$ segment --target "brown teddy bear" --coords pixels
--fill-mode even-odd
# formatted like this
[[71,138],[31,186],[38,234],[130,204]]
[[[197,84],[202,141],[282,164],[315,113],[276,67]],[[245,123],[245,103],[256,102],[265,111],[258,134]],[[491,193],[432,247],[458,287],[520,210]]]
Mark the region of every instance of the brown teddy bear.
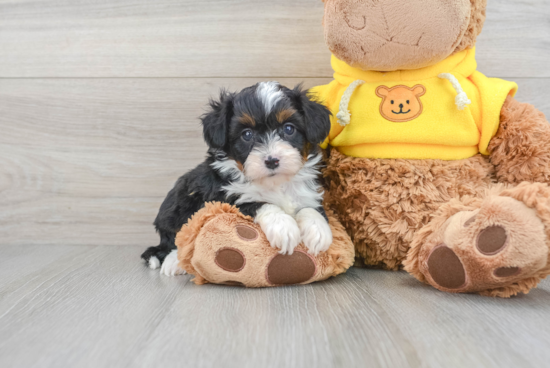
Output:
[[323,146],[328,147],[326,175],[327,202],[336,212],[355,244],[356,256],[366,266],[395,270],[403,268],[420,280],[447,292],[474,292],[484,295],[508,297],[521,292],[526,293],[550,273],[549,250],[550,240],[550,127],[543,114],[530,105],[514,100],[517,87],[514,83],[487,77],[477,71],[474,45],[485,21],[486,0],[326,0],[324,20],[325,39],[333,55],[334,82],[312,89],[333,113],[331,133]]

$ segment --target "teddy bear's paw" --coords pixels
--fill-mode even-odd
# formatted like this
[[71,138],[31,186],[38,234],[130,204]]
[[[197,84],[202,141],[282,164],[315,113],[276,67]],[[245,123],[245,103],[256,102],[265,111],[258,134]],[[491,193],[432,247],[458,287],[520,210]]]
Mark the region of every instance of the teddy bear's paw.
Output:
[[161,267],[160,271],[160,275],[173,276],[181,275],[186,273],[179,265],[179,261],[177,257],[177,250],[173,250],[165,259]]
[[274,205],[264,205],[258,212],[255,220],[261,227],[269,242],[272,247],[279,249],[281,254],[285,254],[292,255],[296,247],[300,242],[300,230],[296,221],[293,217],[287,214],[278,207]]
[[[300,244],[293,250],[292,254],[281,254],[279,250],[271,246],[260,225],[240,215],[226,213],[217,215],[202,226],[194,241],[192,257],[189,261],[191,273],[196,276],[199,284],[208,283],[252,287],[265,287],[294,284],[308,283],[331,275],[331,256],[326,252],[316,257],[311,256],[304,245]],[[180,252],[182,263],[186,252]]]
[[430,236],[422,247],[419,262],[420,270],[430,284],[440,290],[454,292],[480,292],[509,286],[534,275],[547,266],[549,250],[545,232],[545,227],[537,212],[520,201],[509,197],[492,195],[486,198],[478,210],[459,212],[449,218],[441,228]]
[[312,208],[305,208],[298,212],[296,217],[296,221],[300,230],[302,240],[310,254],[317,255],[321,252],[328,250],[333,240],[331,230],[326,219],[316,210]]

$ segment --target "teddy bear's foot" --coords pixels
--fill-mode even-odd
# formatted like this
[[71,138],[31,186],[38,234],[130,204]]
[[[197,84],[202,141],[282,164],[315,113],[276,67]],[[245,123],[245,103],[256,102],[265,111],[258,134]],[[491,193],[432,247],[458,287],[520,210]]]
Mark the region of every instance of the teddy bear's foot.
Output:
[[322,280],[343,272],[353,264],[354,252],[352,243],[342,227],[330,213],[329,222],[335,240],[329,250],[316,256],[311,255],[303,244],[299,244],[291,255],[280,254],[278,249],[273,248],[262,231],[260,225],[254,223],[252,219],[241,214],[235,207],[220,203],[209,203],[190,220],[177,235],[177,240],[179,265],[187,272],[195,276],[194,282],[198,284],[210,283],[251,287],[264,287],[295,284],[304,284]]
[[[476,292],[486,295],[507,297],[522,292],[527,292],[550,273],[548,236],[550,227],[550,188],[543,184],[534,184],[524,183],[516,188],[494,191],[483,200],[473,201],[467,206],[460,202],[449,203],[437,214],[443,216],[432,221],[413,243],[405,268],[420,279],[443,291],[454,292]],[[418,258],[416,262],[412,259],[416,254]]]

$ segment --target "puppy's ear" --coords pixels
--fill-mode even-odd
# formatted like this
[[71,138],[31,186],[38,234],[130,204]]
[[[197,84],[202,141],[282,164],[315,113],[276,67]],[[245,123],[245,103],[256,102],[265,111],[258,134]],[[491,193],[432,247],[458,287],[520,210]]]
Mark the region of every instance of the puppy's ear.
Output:
[[221,90],[219,100],[215,100],[211,99],[209,103],[210,111],[202,115],[201,117],[203,128],[203,133],[204,139],[210,148],[223,149],[226,143],[228,126],[233,114],[233,104],[234,94]]
[[303,89],[300,84],[293,89],[294,100],[298,106],[298,110],[302,112],[305,120],[306,128],[305,127],[306,138],[309,142],[316,145],[322,143],[329,134],[331,126],[330,119],[331,113],[324,105],[317,101],[316,96],[312,94],[308,91]]

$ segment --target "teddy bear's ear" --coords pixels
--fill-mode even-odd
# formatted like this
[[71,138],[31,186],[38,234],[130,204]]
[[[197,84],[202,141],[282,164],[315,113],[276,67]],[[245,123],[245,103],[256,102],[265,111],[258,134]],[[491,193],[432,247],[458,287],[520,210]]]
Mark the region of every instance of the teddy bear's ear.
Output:
[[415,95],[415,96],[419,97],[423,96],[426,92],[426,90],[424,86],[422,85],[415,85],[412,90]]
[[379,86],[376,91],[376,95],[381,98],[387,97],[390,91],[388,87],[384,86]]

